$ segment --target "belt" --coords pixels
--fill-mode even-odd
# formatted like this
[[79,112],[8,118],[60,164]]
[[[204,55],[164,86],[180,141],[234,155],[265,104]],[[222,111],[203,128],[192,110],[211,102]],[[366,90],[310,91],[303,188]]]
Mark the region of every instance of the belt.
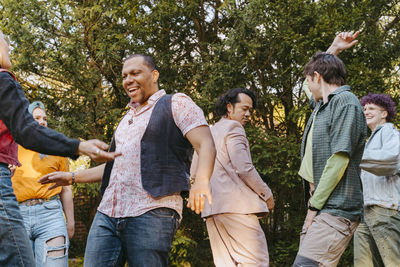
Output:
[[29,206],[33,206],[38,204],[42,204],[49,201],[53,200],[60,199],[59,193],[47,199],[31,199],[20,202],[19,201],[19,205]]

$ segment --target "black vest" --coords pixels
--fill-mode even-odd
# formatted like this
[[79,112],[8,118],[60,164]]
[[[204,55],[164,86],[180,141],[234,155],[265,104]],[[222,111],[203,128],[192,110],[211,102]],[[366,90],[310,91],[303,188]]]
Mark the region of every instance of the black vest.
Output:
[[[192,152],[192,147],[189,141],[185,138],[180,130],[176,125],[172,115],[171,102],[172,95],[164,95],[156,104],[152,112],[149,123],[143,136],[141,142],[141,175],[143,188],[154,198],[169,195],[175,193],[187,192],[189,189],[189,171]],[[101,186],[101,194],[103,194],[109,183],[109,179],[113,165],[113,160],[106,163]],[[115,141],[113,137],[109,151],[115,151]]]

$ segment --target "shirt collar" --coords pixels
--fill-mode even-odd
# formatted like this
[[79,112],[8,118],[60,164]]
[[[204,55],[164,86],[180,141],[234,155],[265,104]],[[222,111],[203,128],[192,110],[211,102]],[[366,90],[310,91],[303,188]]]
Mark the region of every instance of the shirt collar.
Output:
[[394,127],[393,123],[389,122],[385,122],[385,123],[379,125],[375,128],[374,133],[376,132],[386,125],[392,125],[390,126]]
[[344,85],[342,86],[341,86],[334,91],[329,94],[328,99],[328,103],[330,99],[335,95],[345,91],[350,91],[350,86],[348,85]]
[[[147,105],[150,106],[154,105],[160,98],[166,94],[165,90],[161,89],[163,90],[158,90],[157,92],[150,96],[148,100],[147,101]],[[130,109],[134,110],[140,104],[138,103],[133,102],[133,100],[131,100],[129,104]]]

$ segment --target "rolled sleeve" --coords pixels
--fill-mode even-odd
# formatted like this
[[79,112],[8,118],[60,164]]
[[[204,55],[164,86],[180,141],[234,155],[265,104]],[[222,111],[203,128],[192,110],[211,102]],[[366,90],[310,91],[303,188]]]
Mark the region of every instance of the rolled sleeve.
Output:
[[175,122],[177,126],[181,131],[184,136],[191,130],[197,127],[202,126],[207,126],[208,124],[206,120],[203,112],[201,108],[196,105],[191,98],[186,95],[182,93],[178,93],[173,95],[171,103],[173,116]]
[[331,131],[330,135],[331,145],[331,153],[333,154],[341,152],[345,152],[351,157],[356,148],[360,142],[360,132],[362,128],[364,118],[363,116],[363,112],[360,112],[360,107],[352,104],[349,104],[338,107],[334,112],[332,119]]

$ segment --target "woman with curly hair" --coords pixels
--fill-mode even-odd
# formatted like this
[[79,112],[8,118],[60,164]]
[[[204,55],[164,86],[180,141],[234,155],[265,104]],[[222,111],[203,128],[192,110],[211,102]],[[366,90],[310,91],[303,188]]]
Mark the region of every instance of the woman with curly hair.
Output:
[[357,229],[354,240],[354,266],[400,266],[400,177],[399,173],[400,161],[400,133],[394,126],[392,122],[396,114],[395,104],[388,95],[380,94],[369,94],[361,99],[361,103],[364,109],[367,124],[372,133],[366,145],[360,166],[362,170],[361,177],[363,186],[364,204],[364,219]]

